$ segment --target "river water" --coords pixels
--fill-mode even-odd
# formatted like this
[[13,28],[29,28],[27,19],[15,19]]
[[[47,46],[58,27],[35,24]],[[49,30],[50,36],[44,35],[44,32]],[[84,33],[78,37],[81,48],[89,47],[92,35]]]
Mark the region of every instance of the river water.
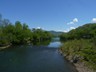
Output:
[[16,46],[9,48],[8,48],[4,50],[0,51],[0,72],[77,72],[74,67],[75,66],[72,66],[69,62],[64,59],[64,57],[59,54],[58,49],[61,44],[60,41],[59,41],[55,39],[56,40],[51,41],[51,42],[46,44],[45,42],[46,45],[42,45],[44,44],[40,45],[40,44],[38,45],[32,46],[34,45],[26,45]]

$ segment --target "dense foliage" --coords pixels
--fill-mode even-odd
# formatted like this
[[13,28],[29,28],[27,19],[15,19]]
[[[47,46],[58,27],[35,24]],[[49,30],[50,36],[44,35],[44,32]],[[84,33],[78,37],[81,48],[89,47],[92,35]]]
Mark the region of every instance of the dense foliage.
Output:
[[88,23],[90,24],[86,24],[77,28],[72,30],[67,33],[65,33],[61,34],[60,38],[62,39],[60,40],[68,40],[79,39],[83,39],[81,38],[86,39],[90,39],[96,36],[96,23]]
[[96,69],[96,23],[89,23],[91,24],[87,24],[82,26],[70,31],[71,32],[65,33],[60,36],[61,40],[65,41],[61,48],[62,51],[66,57],[67,58],[73,62],[76,63],[80,62],[84,62],[87,66],[93,69]]
[[50,40],[52,36],[50,33],[41,29],[31,29],[33,30],[29,29],[28,25],[24,23],[24,24],[20,23],[22,22],[16,21],[15,24],[10,23],[9,20],[0,18],[0,46],[3,46],[11,44],[21,44],[30,43],[37,42],[38,40],[38,42],[46,40]]

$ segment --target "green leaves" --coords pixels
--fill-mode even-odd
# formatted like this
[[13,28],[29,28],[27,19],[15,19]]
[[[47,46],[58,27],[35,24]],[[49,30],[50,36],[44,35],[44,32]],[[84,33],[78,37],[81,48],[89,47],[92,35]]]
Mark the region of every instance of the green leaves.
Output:
[[29,29],[29,28],[27,24],[26,23],[22,24],[20,21],[16,21],[15,24],[11,24],[9,20],[7,19],[2,19],[2,17],[0,14],[0,46],[11,44],[21,44],[30,43],[34,41],[36,42],[37,41],[41,42],[39,41],[50,40],[52,36],[49,32],[48,32],[41,29],[31,29],[33,30]]
[[67,33],[65,33],[60,36],[61,40],[68,40],[79,39],[83,39],[81,38],[86,39],[90,39],[94,37],[95,35],[96,37],[96,23],[89,23],[91,24],[86,24],[75,29],[70,31]]
[[[64,45],[61,48],[62,52],[67,55],[68,58],[70,57],[71,60],[73,60],[74,59],[74,57],[78,57],[78,61],[85,61],[90,64],[90,65],[93,68],[94,65],[95,65],[95,67],[96,67],[96,45],[94,46],[93,42],[89,40],[85,40],[85,39],[79,39],[79,40],[76,40],[76,39],[75,40],[70,40],[64,43]],[[95,68],[96,69],[96,68]]]
[[27,24],[23,23],[25,24],[21,24],[21,22],[20,21],[16,21],[15,24],[16,25],[10,24],[9,24],[5,26],[0,27],[0,44],[1,46],[4,45],[12,43],[13,44],[22,44],[29,43],[35,41],[35,42],[37,41],[41,42],[40,41],[48,40],[51,39],[52,35],[48,32],[41,29],[32,29],[34,30],[29,29]]
[[52,36],[50,33],[41,29],[35,29],[31,30],[33,31],[33,41],[39,41],[50,40]]

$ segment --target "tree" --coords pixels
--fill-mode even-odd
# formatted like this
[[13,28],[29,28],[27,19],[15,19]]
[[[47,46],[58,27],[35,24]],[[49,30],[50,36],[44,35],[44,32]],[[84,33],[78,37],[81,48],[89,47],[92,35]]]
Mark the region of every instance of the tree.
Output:
[[22,24],[20,21],[16,21],[15,24],[11,24],[9,20],[7,19],[2,19],[2,16],[0,16],[0,22],[2,26],[0,26],[0,46],[4,45],[13,44],[21,44],[33,42],[37,42],[37,41],[41,42],[42,41],[51,39],[51,34],[48,32],[41,29],[34,29],[34,27],[31,31],[31,28],[30,30],[27,24],[26,23]]

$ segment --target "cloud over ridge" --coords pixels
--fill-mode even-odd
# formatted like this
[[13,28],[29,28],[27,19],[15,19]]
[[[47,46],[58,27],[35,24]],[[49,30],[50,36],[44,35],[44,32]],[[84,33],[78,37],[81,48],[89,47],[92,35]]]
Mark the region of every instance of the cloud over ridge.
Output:
[[69,25],[74,24],[78,22],[78,18],[75,18],[70,22],[66,24]]

